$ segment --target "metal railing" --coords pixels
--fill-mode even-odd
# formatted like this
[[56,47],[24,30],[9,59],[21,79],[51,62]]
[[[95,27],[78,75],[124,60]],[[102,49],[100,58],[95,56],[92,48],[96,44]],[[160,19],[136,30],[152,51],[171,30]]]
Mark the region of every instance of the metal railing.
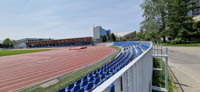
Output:
[[[160,68],[153,68],[153,71],[159,71],[161,75],[159,76],[161,76],[161,80],[164,80],[164,88],[160,87],[162,86],[153,85],[152,88],[153,90],[161,92],[168,92],[168,49],[167,47],[163,47],[162,44],[155,43],[153,46],[153,51],[152,55],[154,59],[155,58],[159,59],[159,61],[154,61],[156,64],[156,62],[160,62]],[[164,77],[162,76],[164,75]],[[163,73],[164,71],[164,74]]]
[[152,48],[152,42],[139,42],[142,44],[149,46],[149,48],[138,57],[133,60],[127,65],[111,77],[100,85],[95,89],[91,92],[109,92],[110,88],[114,85],[114,88],[115,92],[151,92],[152,90],[152,73],[153,67]]

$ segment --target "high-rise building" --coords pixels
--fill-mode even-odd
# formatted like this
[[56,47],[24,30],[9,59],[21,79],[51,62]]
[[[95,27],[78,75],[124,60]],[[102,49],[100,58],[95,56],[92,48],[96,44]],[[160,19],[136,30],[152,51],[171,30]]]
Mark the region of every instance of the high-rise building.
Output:
[[196,17],[194,16],[199,16],[200,14],[200,0],[196,0],[196,3],[198,8],[195,9],[190,11],[188,14],[191,16]]
[[100,42],[103,36],[106,36],[108,40],[111,34],[111,30],[106,30],[101,27],[103,26],[95,26],[97,27],[93,27],[93,40],[96,42]]
[[192,16],[194,21],[200,21],[200,0],[196,0],[197,8],[193,10],[192,10],[189,12],[187,13],[191,16]]

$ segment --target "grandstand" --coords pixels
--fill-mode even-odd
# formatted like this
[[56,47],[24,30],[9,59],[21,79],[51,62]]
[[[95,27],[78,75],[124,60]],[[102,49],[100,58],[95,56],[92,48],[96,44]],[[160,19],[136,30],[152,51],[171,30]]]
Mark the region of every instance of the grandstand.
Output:
[[[122,69],[127,65],[134,59],[138,57],[145,51],[149,48],[149,47],[143,44],[142,45],[137,42],[117,42],[119,43],[114,43],[113,46],[117,46],[121,48],[121,51],[116,58],[107,64],[99,68],[93,72],[89,74],[77,81],[71,84],[64,88],[59,90],[59,92],[90,92],[97,88],[111,77],[121,70]],[[109,92],[115,92],[115,86],[113,83],[109,88]],[[95,92],[103,92],[98,90],[98,91]],[[121,76],[121,80],[122,82],[122,78]],[[119,92],[119,91],[120,90],[116,91]],[[105,92],[107,92],[106,90]]]
[[26,43],[28,47],[42,47],[57,46],[67,46],[82,45],[87,45],[92,43],[92,37],[82,37],[84,38],[79,38],[65,39],[52,40],[44,41],[34,41]]

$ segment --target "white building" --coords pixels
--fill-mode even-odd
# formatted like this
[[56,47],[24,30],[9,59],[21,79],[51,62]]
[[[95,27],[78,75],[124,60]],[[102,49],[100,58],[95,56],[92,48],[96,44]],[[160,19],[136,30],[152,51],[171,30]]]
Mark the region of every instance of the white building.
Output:
[[111,30],[106,30],[101,27],[103,26],[95,26],[97,27],[93,27],[93,40],[96,42],[100,42],[103,36],[106,36],[108,40],[111,34]]
[[134,39],[136,35],[136,31],[131,31],[127,32],[117,32],[113,34],[115,35],[117,40],[123,40],[123,39],[131,41],[134,40]]

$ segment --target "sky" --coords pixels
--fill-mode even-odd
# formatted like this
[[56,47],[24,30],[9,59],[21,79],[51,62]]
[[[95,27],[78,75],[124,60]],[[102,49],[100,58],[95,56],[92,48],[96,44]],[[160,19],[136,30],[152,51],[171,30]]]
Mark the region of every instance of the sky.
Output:
[[0,0],[0,41],[6,38],[10,38],[14,40],[25,38],[49,38],[58,39],[71,38],[82,37],[93,36],[92,30],[94,26],[102,26],[106,29],[111,29],[112,32],[138,31],[140,27],[140,23],[144,19],[142,18],[143,10],[139,7],[143,0]]

